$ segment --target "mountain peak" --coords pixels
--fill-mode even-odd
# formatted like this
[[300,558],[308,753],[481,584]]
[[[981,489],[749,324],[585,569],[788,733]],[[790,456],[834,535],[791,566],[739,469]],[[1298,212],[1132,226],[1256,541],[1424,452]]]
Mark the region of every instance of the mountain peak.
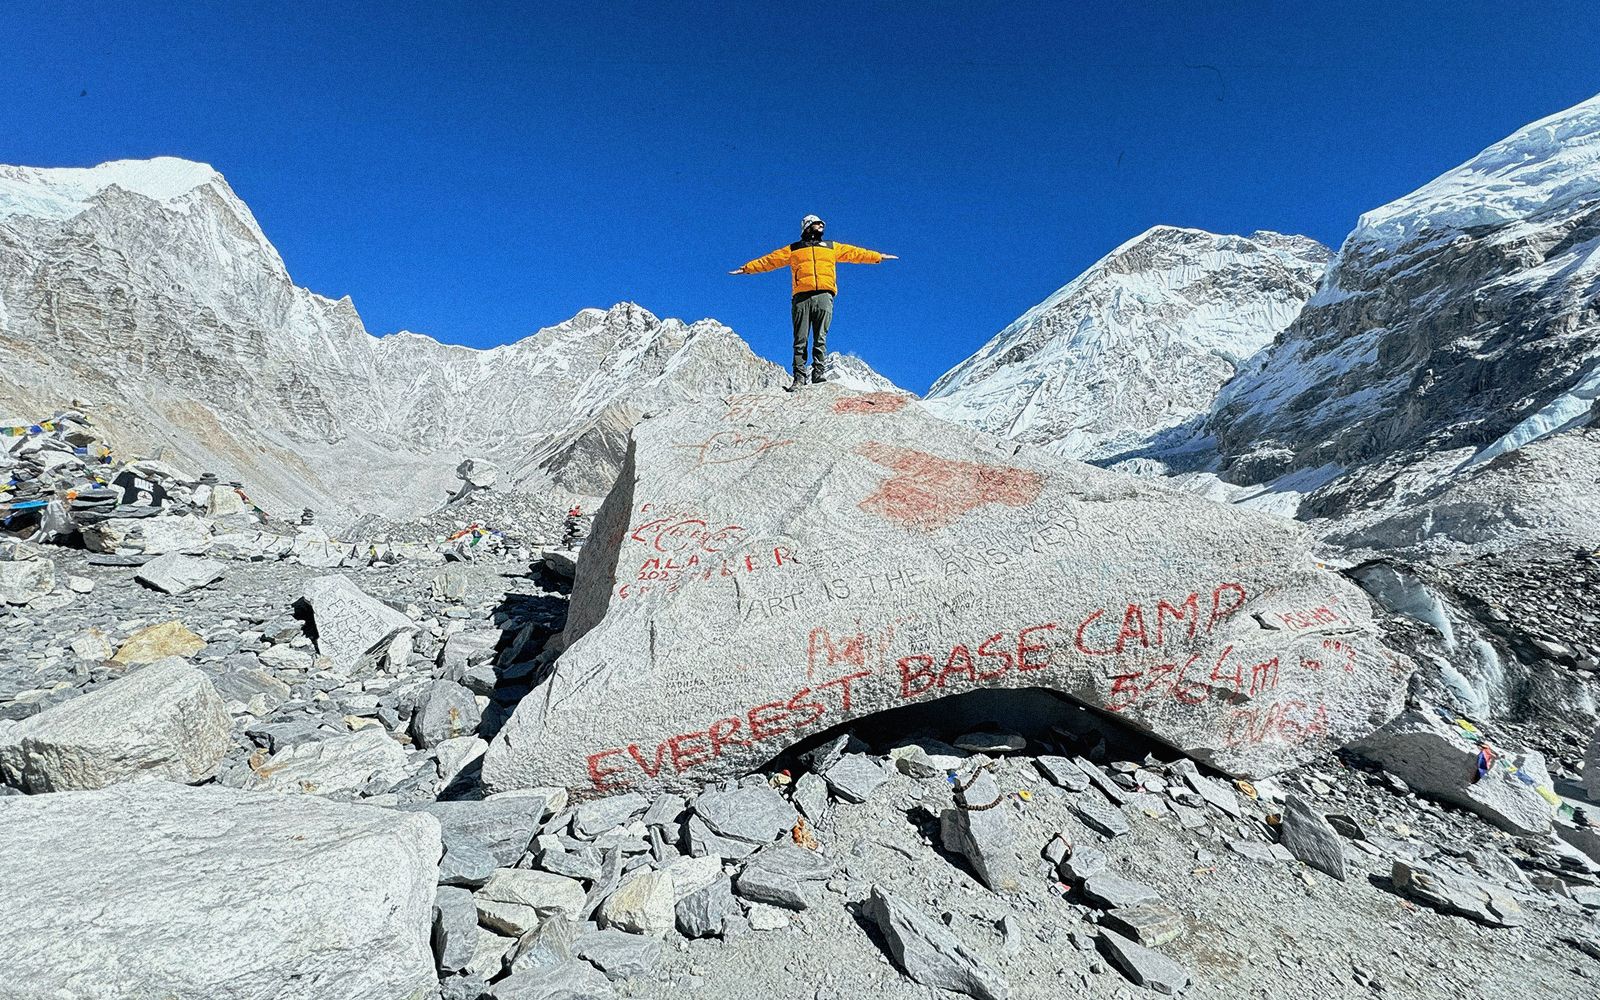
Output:
[[93,167],[38,168],[0,165],[0,218],[27,216],[58,220],[67,219],[85,210],[91,200],[112,186],[164,203],[180,200],[197,188],[222,179],[221,175],[208,164],[171,157],[157,157],[152,159],[110,161]]

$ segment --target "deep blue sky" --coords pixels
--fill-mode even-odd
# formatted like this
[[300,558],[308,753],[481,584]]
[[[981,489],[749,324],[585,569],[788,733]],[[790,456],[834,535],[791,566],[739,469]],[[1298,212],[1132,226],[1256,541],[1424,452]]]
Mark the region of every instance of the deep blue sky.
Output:
[[632,299],[661,316],[719,318],[780,364],[788,358],[787,273],[732,278],[723,272],[796,237],[799,217],[813,211],[829,220],[829,237],[901,255],[902,261],[844,271],[831,346],[858,353],[902,385],[920,391],[999,329],[1116,245],[1158,222],[1243,234],[1260,228],[1305,233],[1336,246],[1361,212],[1411,190],[1523,124],[1600,92],[1600,4],[1573,2],[1179,2],[986,5],[954,2],[498,5],[381,3],[328,14],[312,3],[5,3],[0,39],[0,162],[57,167],[167,154],[213,163],[252,208],[299,283],[328,296],[351,295],[372,332],[410,329],[474,347],[507,342],[587,308]]

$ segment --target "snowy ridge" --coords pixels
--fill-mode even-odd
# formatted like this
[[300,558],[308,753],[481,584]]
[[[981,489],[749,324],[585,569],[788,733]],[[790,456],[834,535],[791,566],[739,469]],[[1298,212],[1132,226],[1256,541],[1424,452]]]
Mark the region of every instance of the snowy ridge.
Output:
[[36,168],[0,165],[0,219],[21,215],[58,221],[68,219],[88,209],[92,200],[111,186],[161,202],[176,202],[198,187],[221,180],[221,175],[208,165],[170,157],[159,157],[154,159],[113,161],[87,168]]
[[1361,216],[1350,241],[1398,246],[1429,230],[1458,230],[1481,226],[1502,226],[1600,198],[1600,95],[1573,107],[1530,124],[1408,195]]
[[937,415],[1002,436],[1043,445],[1071,457],[1096,458],[1115,454],[1207,410],[1218,388],[1233,374],[1237,365],[1266,345],[1294,318],[1319,281],[1330,253],[1307,238],[1259,232],[1245,238],[1160,225],[1123,244],[1006,327],[978,351],[934,383],[924,404]]
[[[778,368],[756,357],[734,332],[712,321],[661,320],[632,303],[588,310],[515,343],[481,351],[445,344],[418,333],[371,336],[348,298],[333,300],[296,286],[251,213],[220,175],[205,165],[167,159],[63,171],[0,166],[0,357],[0,409],[32,414],[83,398],[122,450],[150,453],[159,448],[182,465],[246,482],[262,507],[287,514],[309,506],[334,525],[371,512],[396,519],[431,510],[455,489],[455,466],[464,457],[488,459],[512,471],[509,480],[538,475],[536,457],[560,450],[597,415],[617,405],[639,414],[657,406],[779,385]],[[588,485],[602,484],[603,472],[572,468]]]

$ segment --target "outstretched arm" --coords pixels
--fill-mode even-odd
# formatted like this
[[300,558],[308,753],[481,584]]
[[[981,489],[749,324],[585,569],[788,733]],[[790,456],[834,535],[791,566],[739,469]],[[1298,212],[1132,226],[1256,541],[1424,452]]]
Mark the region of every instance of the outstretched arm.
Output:
[[791,252],[788,246],[784,246],[766,255],[753,260],[730,272],[730,274],[750,274],[767,272],[789,264]]
[[835,242],[836,260],[844,263],[875,264],[887,260],[899,259],[894,255],[890,255],[852,245]]

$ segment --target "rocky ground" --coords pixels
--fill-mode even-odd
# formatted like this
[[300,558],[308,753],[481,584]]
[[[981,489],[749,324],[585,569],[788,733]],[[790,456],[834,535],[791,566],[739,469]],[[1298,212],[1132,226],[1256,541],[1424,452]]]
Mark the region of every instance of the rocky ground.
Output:
[[[941,984],[978,996],[1142,996],[1150,989],[1200,996],[1281,996],[1308,984],[1328,995],[1469,998],[1590,996],[1600,981],[1600,862],[1550,836],[1518,837],[1477,816],[1417,795],[1394,775],[1331,758],[1268,782],[1236,787],[1063,703],[1056,733],[911,736],[885,724],[856,727],[872,743],[835,747],[837,761],[797,756],[739,782],[737,791],[652,800],[632,794],[576,804],[563,793],[509,793],[476,804],[470,764],[518,683],[468,669],[449,681],[452,639],[548,635],[561,623],[562,579],[518,564],[404,564],[344,570],[343,575],[414,625],[413,655],[376,658],[347,670],[317,651],[315,614],[296,613],[295,600],[328,571],[288,562],[227,562],[220,580],[183,595],[163,594],[137,581],[139,567],[93,565],[85,552],[47,552],[65,586],[8,612],[0,638],[0,718],[27,719],[155,669],[116,660],[152,626],[176,621],[198,638],[184,658],[210,680],[228,710],[227,746],[201,781],[399,809],[457,796],[474,821],[441,814],[445,854],[433,942],[446,996],[740,996],[764,990],[804,996],[941,997]],[[1300,855],[1345,867],[1343,880],[1305,863],[1289,845],[1296,822],[1314,831]],[[432,700],[444,698],[477,723],[423,722]],[[1396,884],[1398,873],[1422,871],[1444,881],[1435,896]],[[1118,930],[1153,947],[1121,961],[1109,944]],[[334,750],[376,729],[386,751]],[[507,888],[503,871],[551,874],[539,885]],[[578,922],[541,920],[569,894]],[[875,891],[908,914],[901,925],[871,900]],[[966,832],[940,833],[945,814],[967,816]],[[640,886],[653,871],[673,872],[666,886]],[[3,917],[7,939],[23,932]]]
[[[1280,997],[1308,987],[1325,996],[1485,1000],[1589,997],[1600,988],[1600,761],[1600,745],[1570,724],[1490,724],[1418,700],[1374,737],[1253,784],[1207,770],[1109,716],[1044,691],[979,691],[860,718],[812,735],[747,775],[661,795],[536,788],[489,794],[478,774],[486,750],[521,699],[547,676],[570,600],[574,554],[533,536],[467,553],[439,533],[461,510],[443,512],[410,537],[342,542],[317,529],[264,523],[175,470],[145,465],[165,497],[152,505],[120,503],[86,456],[70,449],[12,464],[16,496],[74,494],[53,544],[34,543],[45,514],[19,500],[0,554],[0,883],[13,887],[0,909],[11,997],[395,998],[461,1000],[775,995],[808,997]],[[1476,620],[1505,624],[1500,640],[1539,651],[1565,683],[1591,695],[1592,622],[1541,606],[1586,605],[1593,564],[1575,554],[1536,560],[1484,560],[1456,588]],[[1391,642],[1419,657],[1443,640],[1428,602],[1403,601],[1382,623]],[[1576,583],[1549,602],[1531,596],[1552,572]]]

